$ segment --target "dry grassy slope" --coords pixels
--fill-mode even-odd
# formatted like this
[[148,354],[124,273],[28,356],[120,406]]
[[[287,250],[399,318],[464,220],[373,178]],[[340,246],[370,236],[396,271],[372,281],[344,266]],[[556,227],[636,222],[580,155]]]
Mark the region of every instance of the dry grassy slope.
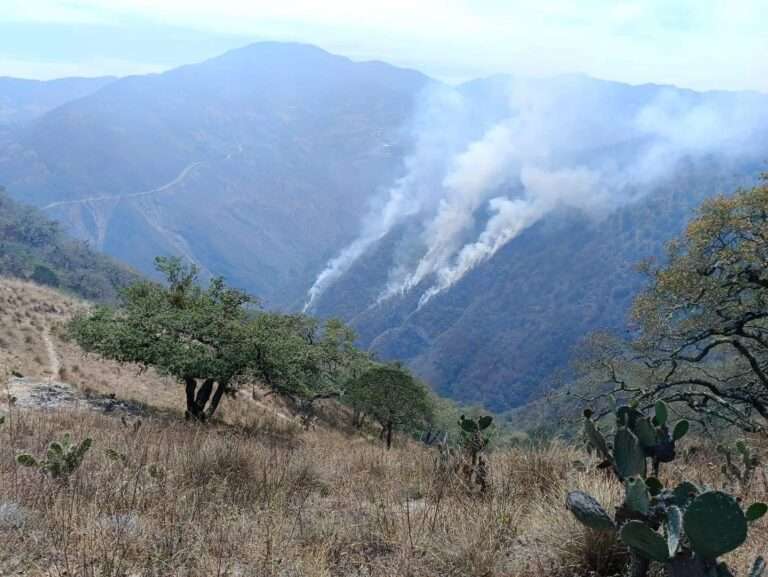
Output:
[[[558,577],[615,575],[621,566],[622,552],[611,536],[586,532],[564,509],[565,493],[572,488],[590,491],[609,509],[618,503],[621,486],[591,466],[595,464],[576,448],[555,444],[543,449],[509,448],[490,454],[491,489],[486,497],[469,494],[452,474],[442,473],[432,450],[403,440],[390,452],[374,441],[328,429],[304,431],[276,416],[275,406],[259,407],[251,401],[227,404],[227,419],[247,426],[193,426],[170,414],[144,417],[140,428],[103,414],[63,407],[55,411],[10,409],[10,417],[0,429],[0,574],[33,577],[72,575],[103,576],[366,577],[410,576]],[[5,328],[0,359],[36,378],[52,380],[44,335],[84,304],[23,282],[1,281],[0,314]],[[53,337],[64,378],[80,386],[123,395],[166,409],[178,409],[179,389],[150,372],[142,375],[96,359],[85,359],[75,348]],[[42,455],[48,443],[67,431],[77,439],[92,437],[95,443],[74,479],[61,486],[14,462],[19,451]],[[664,469],[662,479],[670,485],[684,478],[719,488],[723,482],[714,453],[705,449]],[[768,521],[753,527],[748,544],[728,560],[741,576],[756,555],[768,553]],[[749,491],[740,495],[745,503],[768,498],[768,480],[760,474]],[[589,463],[588,473],[573,467],[575,458]],[[107,448],[124,455],[118,462],[108,457]]]
[[[59,335],[62,324],[77,311],[86,308],[88,304],[49,288],[14,279],[0,278],[0,326],[4,327],[0,335],[0,367],[24,375],[25,381],[44,383],[67,383],[84,395],[113,395],[118,399],[135,402],[161,411],[184,412],[183,391],[178,383],[151,370],[140,372],[137,367],[126,366],[91,355],[85,355],[75,344],[64,341]],[[238,403],[226,398],[222,404],[221,415],[225,420],[235,424],[253,425],[263,419],[276,420],[286,426],[294,426],[296,422],[290,406],[256,386],[243,389],[238,395]],[[329,421],[333,418],[333,411],[328,410]]]

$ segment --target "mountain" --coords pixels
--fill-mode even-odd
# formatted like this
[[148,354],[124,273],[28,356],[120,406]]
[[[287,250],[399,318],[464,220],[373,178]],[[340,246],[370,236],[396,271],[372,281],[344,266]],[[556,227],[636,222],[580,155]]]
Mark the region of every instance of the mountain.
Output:
[[47,218],[39,210],[16,203],[0,186],[0,277],[10,277],[33,281],[41,285],[58,288],[86,299],[100,301],[115,301],[118,290],[139,278],[135,272],[105,256],[92,251],[87,244],[70,238],[60,230],[60,226]]
[[[393,226],[317,298],[312,309],[316,314],[346,318],[358,331],[362,343],[383,358],[404,360],[443,394],[467,403],[483,403],[498,412],[525,404],[562,379],[574,346],[594,330],[625,331],[629,306],[645,281],[634,266],[645,258],[663,258],[665,243],[678,234],[703,199],[751,184],[763,168],[768,134],[768,96],[744,93],[700,93],[653,85],[635,87],[574,76],[530,82],[522,89],[524,108],[511,110],[521,102],[507,95],[521,86],[515,80],[498,77],[469,83],[457,89],[480,128],[466,138],[467,146],[432,180],[410,189],[443,190],[437,202],[425,195],[422,209]],[[409,285],[401,271],[417,272],[443,249],[451,256]],[[463,231],[446,241],[446,231],[456,227],[458,209],[471,214]],[[399,274],[401,290],[386,293]],[[471,261],[472,255],[485,250],[485,258]],[[507,126],[513,126],[511,139],[502,135]],[[463,172],[457,171],[468,158],[471,162]],[[487,178],[497,164],[501,166],[493,178]],[[486,180],[483,191],[474,182]]]
[[371,192],[394,178],[406,139],[401,129],[410,114],[416,94],[429,79],[419,73],[375,62],[356,63],[308,45],[259,43],[195,65],[160,74],[119,79],[88,96],[56,108],[31,125],[16,131],[0,162],[0,177],[14,196],[40,207],[94,246],[149,274],[154,255],[175,253],[199,264],[204,272],[226,276],[229,281],[261,296],[269,306],[292,306],[301,301],[314,272],[337,247],[352,237]]
[[91,94],[114,80],[114,77],[80,78],[67,78],[48,81],[43,81],[0,77],[0,129],[8,126],[26,123],[66,103]]
[[397,238],[391,238],[358,262],[323,298],[314,311],[319,315],[344,317],[357,329],[362,343],[384,359],[402,359],[435,386],[440,394],[468,403],[481,403],[498,412],[525,404],[556,383],[560,371],[567,368],[573,347],[589,332],[601,330],[624,332],[631,301],[643,285],[643,279],[634,266],[648,257],[662,257],[665,242],[681,231],[697,204],[709,196],[750,183],[725,169],[719,172],[696,166],[682,171],[655,195],[597,221],[568,211],[559,212],[531,227],[451,288],[419,308],[417,292],[373,306],[379,290],[384,287]]
[[445,395],[505,411],[537,397],[566,367],[571,348],[588,332],[597,329],[623,330],[629,304],[644,280],[633,269],[639,259],[662,255],[664,243],[678,233],[702,199],[750,183],[763,168],[768,137],[768,97],[757,93],[699,92],[658,85],[633,86],[575,75],[536,79],[496,76],[449,87],[418,72],[375,62],[356,62],[305,44],[259,43],[165,73],[117,79],[6,130],[0,144],[0,179],[15,198],[34,204],[76,237],[150,275],[154,255],[177,254],[197,263],[205,275],[224,275],[229,283],[261,296],[266,307],[299,310],[307,301],[312,314],[345,318],[358,330],[361,343],[382,357],[403,359]]

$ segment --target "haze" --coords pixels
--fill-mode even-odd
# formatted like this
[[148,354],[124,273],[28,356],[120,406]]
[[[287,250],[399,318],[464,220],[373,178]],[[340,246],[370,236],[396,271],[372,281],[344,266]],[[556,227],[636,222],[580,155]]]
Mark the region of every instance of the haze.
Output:
[[530,2],[493,0],[438,0],[367,2],[343,0],[313,1],[171,0],[4,0],[0,21],[0,75],[45,79],[66,76],[125,75],[159,71],[207,58],[257,40],[285,40],[307,42],[359,60],[377,59],[418,69],[444,81],[453,82],[499,73],[545,76],[562,73],[578,73],[630,83],[661,83],[696,89],[768,90],[768,75],[763,73],[768,56],[768,41],[760,20],[761,0],[603,1],[599,0]]

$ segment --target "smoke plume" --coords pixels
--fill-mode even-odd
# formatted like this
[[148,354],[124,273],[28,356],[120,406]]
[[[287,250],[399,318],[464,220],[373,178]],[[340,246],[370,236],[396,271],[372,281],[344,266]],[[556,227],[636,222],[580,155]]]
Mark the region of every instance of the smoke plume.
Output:
[[386,195],[386,201],[373,208],[364,220],[360,236],[328,263],[310,291],[307,308],[376,242],[388,234],[397,223],[416,218],[421,230],[416,260],[395,263],[379,301],[418,290],[420,307],[490,258],[519,234],[558,208],[568,208],[596,217],[640,198],[671,175],[683,158],[711,155],[739,157],[755,153],[755,134],[768,129],[768,98],[756,94],[696,93],[661,87],[631,87],[579,77],[564,77],[546,80],[487,80],[485,93],[474,86],[438,90],[426,99],[414,129],[414,151],[404,162],[404,174]]

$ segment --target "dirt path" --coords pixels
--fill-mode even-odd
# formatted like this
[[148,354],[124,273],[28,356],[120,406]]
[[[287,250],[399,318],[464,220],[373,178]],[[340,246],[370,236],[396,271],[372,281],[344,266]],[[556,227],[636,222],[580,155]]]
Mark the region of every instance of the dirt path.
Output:
[[48,369],[52,376],[51,378],[55,379],[59,377],[61,366],[61,361],[50,333],[50,327],[46,326],[43,330],[42,336],[45,346],[49,362],[49,369]]
[[60,381],[61,358],[56,348],[49,325],[42,330],[42,336],[47,354],[49,364],[48,371],[50,375],[46,380],[30,377],[15,377],[6,383],[7,393],[15,398],[15,405],[22,408],[41,409],[69,409],[90,410],[102,412],[115,412],[134,415],[143,414],[144,410],[138,404],[118,400],[112,396],[86,394],[70,384]]
[[70,200],[59,201],[53,202],[43,207],[42,210],[47,210],[58,207],[70,205],[85,204],[95,202],[133,198],[150,195],[163,192],[183,182],[194,169],[203,164],[202,160],[190,164],[183,169],[176,177],[167,183],[159,187],[150,190],[120,195],[109,195],[99,196]]

